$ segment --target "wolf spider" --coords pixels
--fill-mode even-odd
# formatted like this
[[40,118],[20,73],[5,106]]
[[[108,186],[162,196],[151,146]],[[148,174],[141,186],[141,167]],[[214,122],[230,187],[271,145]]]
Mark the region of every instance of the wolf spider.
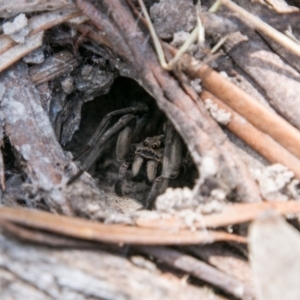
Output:
[[[118,135],[116,146],[116,155],[117,161],[121,163],[117,180],[115,184],[115,191],[117,195],[123,196],[122,186],[125,175],[130,167],[134,179],[145,179],[147,184],[152,184],[150,192],[147,198],[146,207],[151,208],[157,195],[164,191],[167,186],[168,180],[178,177],[182,163],[182,143],[180,138],[169,121],[165,121],[162,130],[161,134],[154,136],[145,136],[145,128],[149,125],[148,108],[145,103],[140,102],[133,106],[108,113],[104,118],[96,130],[83,152],[90,151],[83,163],[83,167],[87,170],[102,153],[104,149],[103,145],[105,145],[113,136]],[[120,117],[111,127],[109,127],[115,117]]]

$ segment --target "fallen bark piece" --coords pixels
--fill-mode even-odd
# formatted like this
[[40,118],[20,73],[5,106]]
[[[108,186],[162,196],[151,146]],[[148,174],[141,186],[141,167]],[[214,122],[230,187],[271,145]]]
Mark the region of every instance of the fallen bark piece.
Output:
[[54,26],[83,15],[75,7],[67,9],[65,8],[48,13],[46,13],[33,17],[29,19],[27,28],[29,32],[27,37],[25,39],[25,43],[21,44],[17,44],[10,36],[2,34],[0,37],[0,72],[12,65],[15,62],[42,45],[43,32],[48,29]]
[[19,63],[13,68],[0,75],[1,86],[0,84],[1,107],[4,117],[3,123],[5,131],[9,138],[11,143],[20,153],[24,161],[26,161],[28,167],[27,174],[33,182],[38,182],[41,187],[49,187],[49,189],[61,183],[64,176],[64,169],[69,162],[69,160],[65,155],[56,139],[51,125],[47,115],[41,106],[39,93],[32,84],[29,78],[27,66],[23,63]]
[[42,64],[34,66],[29,69],[29,74],[30,72],[31,79],[35,85],[38,85],[49,81],[55,78],[71,72],[80,62],[75,58],[73,54],[68,51],[62,51],[50,57]]
[[296,300],[300,299],[300,287],[299,283],[300,273],[300,263],[299,259],[300,253],[300,235],[298,231],[273,212],[264,212],[250,227],[249,239],[250,255],[253,278],[256,288],[256,292],[257,300],[263,300],[267,299],[278,300]]
[[183,285],[180,279],[173,276],[166,276],[157,269],[151,270],[133,265],[126,257],[126,252],[122,252],[123,256],[110,254],[98,249],[55,249],[43,246],[31,245],[14,241],[0,234],[0,267],[1,299],[12,299],[16,300],[29,299],[43,300],[60,299],[83,299],[87,300],[102,299],[109,299],[122,300],[126,299],[137,300],[159,300],[163,299],[170,300],[176,299],[181,300],[189,299],[194,300],[199,299],[220,300],[225,299],[204,288],[193,286],[187,283]]
[[[19,155],[17,158],[28,177],[27,192],[23,197],[28,201],[35,203],[42,199],[51,209],[62,211],[66,214],[72,214],[74,210],[82,210],[82,212],[87,213],[88,209],[83,207],[92,202],[99,200],[100,194],[92,179],[85,176],[70,188],[66,184],[69,178],[77,172],[77,167],[63,151],[57,140],[47,114],[42,108],[39,93],[31,82],[28,72],[28,67],[23,63],[19,63],[12,68],[0,74],[0,106],[2,114],[2,119],[3,127],[13,147]],[[71,200],[76,193],[76,201],[71,203]],[[80,200],[81,195],[84,199]]]
[[33,12],[53,10],[63,8],[74,8],[74,3],[70,0],[52,0],[50,4],[49,1],[45,0],[33,0],[35,1],[22,0],[16,1],[18,2],[8,0],[4,0],[1,2],[0,13],[0,17],[3,18],[9,18],[15,16],[20,13],[28,13]]
[[203,243],[211,243],[215,241],[223,241],[228,240],[242,243],[246,242],[245,238],[240,236],[220,231],[207,231],[205,228],[197,231],[191,231],[186,229],[180,230],[169,229],[165,230],[159,229],[151,229],[115,224],[106,224],[88,221],[77,218],[73,218],[55,215],[44,212],[25,209],[15,209],[2,207],[0,210],[0,219],[6,220],[22,226],[26,226],[33,229],[44,230],[54,233],[64,235],[70,237],[92,241],[96,241],[119,244],[162,245],[198,244]]

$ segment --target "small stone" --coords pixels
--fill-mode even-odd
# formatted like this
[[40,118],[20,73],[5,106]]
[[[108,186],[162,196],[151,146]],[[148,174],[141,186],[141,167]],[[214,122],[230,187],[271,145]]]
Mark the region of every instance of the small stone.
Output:
[[70,76],[69,76],[65,78],[61,81],[61,85],[63,90],[66,94],[70,94],[73,90],[74,89],[74,85],[73,78]]
[[211,116],[220,124],[223,125],[227,125],[230,121],[231,117],[231,113],[226,111],[223,109],[219,109],[218,105],[214,103],[211,99],[205,99],[204,101],[206,109],[210,112]]
[[274,200],[281,201],[287,201],[289,197],[285,195],[285,190],[293,178],[294,177],[294,173],[281,164],[274,164],[267,167],[259,174],[257,179],[259,184],[262,196],[266,199],[276,201]]
[[23,60],[25,63],[32,64],[40,64],[44,62],[45,58],[43,50],[40,48],[30,53],[23,58]]
[[3,33],[7,35],[10,35],[20,31],[27,26],[28,22],[28,20],[25,14],[21,13],[23,14],[20,14],[14,18],[13,22],[7,22],[3,24]]

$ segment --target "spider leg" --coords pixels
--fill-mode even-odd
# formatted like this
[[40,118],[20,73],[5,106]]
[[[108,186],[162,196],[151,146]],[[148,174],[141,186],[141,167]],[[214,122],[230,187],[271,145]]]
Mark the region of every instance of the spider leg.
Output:
[[143,116],[137,119],[136,124],[133,135],[134,137],[134,138],[133,142],[138,141],[140,141],[143,134],[144,134],[144,130],[147,124],[148,124],[149,118],[147,114],[145,113]]
[[168,185],[168,178],[163,178],[162,176],[158,176],[154,181],[149,194],[146,201],[146,208],[148,209],[152,209],[154,206],[156,197],[166,189]]
[[147,177],[147,181],[148,179],[149,183],[153,183],[155,181],[157,173],[158,165],[158,163],[157,162],[153,160],[149,160],[147,163],[146,167]]
[[118,196],[122,196],[123,194],[122,190],[122,186],[123,180],[127,171],[131,164],[130,162],[123,162],[120,167],[119,171],[118,178],[115,184],[115,191]]
[[136,156],[134,159],[132,166],[132,173],[133,177],[135,177],[139,174],[143,164],[144,160],[141,156]]
[[102,145],[103,145],[115,135],[117,134],[124,128],[132,121],[136,118],[136,116],[131,114],[127,114],[129,115],[125,115],[119,119],[117,123],[116,123],[109,129],[96,139],[95,138],[95,143],[92,148],[90,152],[86,158],[83,164],[84,167],[87,171],[90,167],[102,153],[103,149]]
[[[128,160],[128,156],[131,146],[134,141],[135,140],[139,140],[147,123],[148,119],[148,115],[143,115],[142,117],[138,117],[134,120],[137,122],[132,122],[122,130],[119,134],[116,147],[116,151],[117,161],[119,162],[123,162],[127,160]],[[131,162],[133,160],[132,156],[131,158]]]
[[119,134],[117,141],[116,148],[116,153],[117,161],[120,162],[124,162],[128,160],[128,153],[129,153],[132,142],[133,137],[135,128],[135,123],[137,122],[130,122]]
[[164,153],[163,160],[162,168],[162,172],[160,176],[156,178],[153,184],[150,192],[147,199],[147,208],[152,208],[155,202],[156,197],[160,194],[164,192],[167,188],[169,179],[172,179],[177,177],[179,173],[182,163],[182,144],[179,136],[169,121],[168,121],[166,125],[166,133]]
[[[132,107],[127,108],[118,110],[110,113],[106,115],[98,127],[90,140],[85,148],[80,155],[76,157],[76,161],[77,160],[83,157],[86,152],[90,151],[90,152],[85,159],[82,165],[82,169],[76,174],[70,178],[67,184],[70,185],[80,177],[84,172],[84,171],[89,169],[90,167],[101,154],[104,148],[99,148],[112,137],[119,132],[129,124],[131,123],[133,119],[140,119],[145,121],[138,121],[137,123],[145,124],[146,117],[137,118],[139,114],[145,115],[148,111],[148,106],[144,103],[141,102],[136,105]],[[121,116],[123,115],[116,124],[115,124],[109,129],[107,129],[113,117]]]
[[163,167],[162,176],[165,178],[176,178],[179,174],[182,163],[182,143],[180,138],[178,134],[175,130],[171,125],[169,122],[167,129],[165,144],[165,149],[163,163]]
[[122,197],[122,182],[129,167],[132,165],[132,171],[133,177],[136,177],[139,173],[143,163],[143,157],[134,157],[134,150],[135,146],[132,143],[134,139],[139,140],[147,123],[148,119],[147,115],[143,115],[142,117],[136,118],[136,122],[132,122],[122,130],[119,134],[116,147],[116,156],[118,162],[123,162],[119,170],[119,174],[118,179],[115,185],[115,193]]
[[124,115],[131,114],[136,115],[134,114],[144,113],[144,114],[148,112],[148,108],[144,103],[140,103],[135,106],[118,110],[109,113],[105,116],[86,146],[83,150],[75,159],[77,160],[81,158],[88,151],[93,147],[94,147],[101,136],[106,132],[109,125],[112,119],[112,118]]
[[88,144],[89,148],[95,145],[100,136],[102,136],[105,131],[106,131],[109,124],[112,118],[115,117],[123,115],[131,114],[135,115],[139,113],[147,113],[148,109],[148,108],[144,103],[140,103],[135,106],[130,107],[114,111],[110,113],[105,116],[93,135]]

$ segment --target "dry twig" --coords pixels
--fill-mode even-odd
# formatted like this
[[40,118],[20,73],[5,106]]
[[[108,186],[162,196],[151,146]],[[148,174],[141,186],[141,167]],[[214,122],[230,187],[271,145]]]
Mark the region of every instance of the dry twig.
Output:
[[208,66],[196,61],[192,58],[186,55],[186,59],[184,62],[184,67],[188,73],[192,74],[193,76],[201,78],[204,88],[224,102],[231,108],[259,129],[270,136],[298,158],[300,158],[300,134],[298,130],[280,116],[266,109],[257,101]]
[[[273,210],[282,215],[291,214],[300,214],[300,203],[297,201],[289,201],[287,202],[272,202],[250,203],[228,205],[223,208],[221,212],[213,214],[201,216],[201,221],[195,222],[193,225],[197,228],[214,228],[249,222],[255,220],[258,215],[267,210]],[[137,218],[135,221],[138,226],[149,228],[186,228],[186,223],[179,216],[173,215],[175,216],[167,216],[163,218]]]
[[245,10],[231,1],[229,0],[218,0],[219,3],[225,6],[231,10],[235,12],[240,19],[248,24],[251,24],[255,29],[268,36],[290,51],[295,54],[299,57],[300,55],[300,45],[295,42],[291,39],[286,36],[258,18]]
[[55,215],[39,211],[33,211],[25,209],[15,209],[2,207],[0,210],[0,219],[12,222],[15,224],[46,231],[84,240],[121,244],[160,245],[200,244],[201,243],[211,243],[215,241],[223,241],[228,240],[238,242],[245,242],[245,238],[224,232],[218,231],[212,231],[202,230],[194,232],[185,229],[181,230],[168,229],[163,231],[161,228],[155,229],[149,229],[123,225],[109,224],[104,224],[73,218]]
[[217,104],[219,109],[222,109],[227,112],[231,113],[230,122],[226,126],[227,128],[264,157],[271,163],[280,163],[288,168],[294,172],[296,178],[300,179],[300,162],[298,158],[293,155],[269,136],[260,131],[250,123],[234,111],[224,103],[207,91],[203,91],[201,94],[201,98],[204,100],[209,99],[213,101],[213,103]]
[[210,283],[215,286],[220,288],[230,294],[240,299],[254,299],[254,293],[252,289],[238,280],[226,274],[203,262],[198,260],[193,257],[175,250],[167,248],[159,247],[138,247],[138,250],[151,256],[171,266],[182,270],[195,277]]

